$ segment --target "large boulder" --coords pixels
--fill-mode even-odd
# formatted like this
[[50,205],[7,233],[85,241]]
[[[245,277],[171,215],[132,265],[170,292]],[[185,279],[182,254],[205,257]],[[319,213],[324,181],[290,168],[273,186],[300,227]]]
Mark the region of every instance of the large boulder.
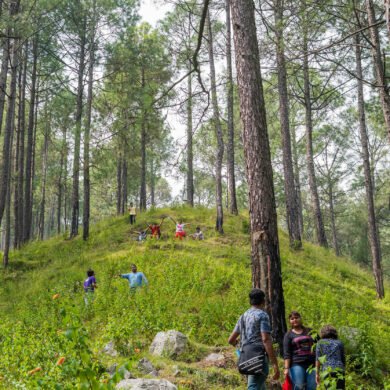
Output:
[[163,379],[162,380],[152,379],[129,379],[120,381],[116,386],[116,389],[129,390],[177,390],[177,387],[168,381]]
[[159,332],[155,337],[150,347],[150,353],[157,356],[162,356],[175,357],[181,354],[186,350],[188,342],[187,336],[180,332],[174,330],[170,330],[166,332]]

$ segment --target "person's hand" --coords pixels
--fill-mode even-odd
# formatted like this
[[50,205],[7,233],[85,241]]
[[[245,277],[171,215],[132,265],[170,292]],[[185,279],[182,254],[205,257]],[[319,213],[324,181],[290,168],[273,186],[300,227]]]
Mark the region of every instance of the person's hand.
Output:
[[280,373],[279,368],[277,364],[274,364],[273,367],[274,371],[273,380],[275,380],[275,381],[279,379],[280,375]]
[[284,375],[285,377],[289,375],[289,369],[286,369],[285,367],[284,371]]
[[316,373],[316,384],[319,385],[320,383],[320,377],[319,373]]

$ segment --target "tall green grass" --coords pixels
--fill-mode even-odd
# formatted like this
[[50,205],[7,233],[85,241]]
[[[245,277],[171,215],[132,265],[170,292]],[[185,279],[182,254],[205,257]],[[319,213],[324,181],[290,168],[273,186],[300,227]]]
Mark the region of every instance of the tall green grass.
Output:
[[[199,224],[207,237],[204,242],[173,240],[174,224],[166,219],[163,225],[163,240],[136,243],[126,217],[113,218],[99,223],[91,229],[91,238],[87,243],[78,238],[70,241],[60,236],[44,242],[35,242],[11,254],[11,266],[1,274],[0,301],[2,316],[1,326],[0,385],[4,388],[75,388],[89,382],[83,378],[94,378],[97,387],[107,388],[105,368],[115,361],[120,364],[129,363],[132,371],[141,356],[147,356],[161,369],[161,373],[183,388],[206,389],[237,389],[244,384],[231,363],[226,369],[205,368],[197,362],[212,350],[224,350],[228,357],[232,352],[226,345],[227,338],[239,316],[247,307],[247,295],[251,282],[250,255],[247,218],[243,215],[225,217],[225,236],[220,236],[214,232],[214,213],[204,208],[180,208],[153,210],[138,217],[135,230],[164,215],[171,215],[190,223],[189,232]],[[286,310],[300,310],[306,324],[316,329],[327,323],[361,329],[359,355],[348,367],[353,376],[348,379],[349,388],[375,389],[385,387],[384,379],[389,369],[390,344],[389,319],[390,306],[388,297],[379,303],[376,299],[373,280],[368,270],[360,269],[348,259],[335,257],[332,251],[306,243],[302,251],[290,251],[287,236],[281,232],[280,237]],[[175,329],[189,336],[191,348],[178,362],[150,357],[147,348],[157,331]],[[149,279],[149,286],[131,295],[126,280],[115,277],[120,273],[129,272],[131,263],[136,263]],[[83,300],[82,284],[86,270],[91,267],[95,270],[98,286],[93,303],[86,308]],[[100,353],[103,346],[113,339],[121,356],[114,359]],[[43,370],[31,376],[27,373],[37,366]],[[56,366],[58,356],[65,356],[64,365]],[[178,364],[182,373],[176,377],[172,376]],[[366,378],[358,375],[365,369]],[[52,299],[54,294],[60,294],[58,299]]]

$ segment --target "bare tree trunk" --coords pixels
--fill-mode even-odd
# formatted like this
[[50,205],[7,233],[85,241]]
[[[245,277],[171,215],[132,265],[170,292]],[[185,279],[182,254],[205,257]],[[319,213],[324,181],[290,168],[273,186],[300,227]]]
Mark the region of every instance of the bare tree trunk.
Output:
[[382,109],[387,130],[388,134],[389,141],[390,143],[390,98],[388,85],[384,70],[384,64],[383,64],[378,27],[373,25],[377,23],[375,12],[373,0],[365,0],[368,22],[372,27],[368,30],[370,31],[371,43],[371,49],[373,60],[376,79],[377,87],[379,88],[379,92]]
[[83,191],[84,195],[83,214],[83,240],[87,240],[89,236],[90,210],[90,160],[89,156],[90,150],[90,142],[91,120],[92,111],[93,91],[93,77],[95,57],[95,50],[96,6],[96,1],[94,0],[92,10],[92,16],[89,47],[89,58],[88,81],[88,89],[86,113],[86,119],[84,137],[84,154],[83,177]]
[[234,117],[233,113],[234,101],[234,89],[232,71],[231,38],[231,28],[230,5],[230,0],[225,0],[226,20],[226,50],[227,72],[227,103],[228,125],[227,161],[228,189],[228,201],[229,199],[228,207],[231,214],[236,215],[238,214],[237,200],[236,195],[235,168],[234,134]]
[[79,34],[80,42],[80,46],[78,76],[77,101],[75,120],[75,133],[74,148],[73,171],[72,196],[72,216],[70,237],[72,238],[78,236],[79,216],[79,193],[80,153],[81,131],[82,120],[83,100],[83,84],[85,65],[86,28],[86,16],[84,15],[81,24],[81,30]]
[[[11,74],[10,91],[8,97],[8,103],[6,121],[3,144],[2,165],[2,169],[0,181],[0,225],[2,220],[6,204],[7,192],[9,189],[11,170],[12,140],[15,129],[14,121],[15,119],[15,114],[16,96],[19,60],[18,42],[15,38],[12,43],[11,66]],[[16,7],[16,11],[12,11],[11,15],[18,13],[19,2],[11,4],[11,7]]]
[[122,155],[120,152],[117,162],[117,215],[121,215],[122,195]]
[[277,70],[278,76],[279,106],[279,110],[281,129],[283,157],[284,180],[284,184],[286,207],[286,213],[289,236],[290,247],[295,248],[302,248],[302,243],[299,222],[299,214],[297,196],[295,187],[293,166],[291,146],[291,140],[289,120],[289,105],[287,83],[287,76],[284,49],[284,38],[283,17],[284,7],[283,0],[274,0],[276,44]]
[[11,239],[11,188],[11,184],[9,181],[9,184],[6,197],[6,205],[5,232],[5,238],[3,256],[3,265],[5,268],[8,267],[9,263],[9,254]]
[[370,163],[370,159],[368,145],[368,138],[366,126],[364,103],[364,94],[362,81],[363,77],[361,62],[361,56],[360,39],[359,35],[355,35],[356,67],[358,94],[359,125],[361,142],[366,195],[368,218],[368,227],[372,261],[373,272],[376,286],[377,297],[381,299],[384,298],[384,289],[383,276],[381,264],[381,256],[380,243],[375,213],[374,196]]
[[[46,109],[45,110],[45,120],[47,121],[46,126],[44,133],[44,139],[42,165],[42,185],[41,196],[38,225],[38,235],[40,240],[44,240],[45,222],[45,217],[46,195],[47,168],[48,152],[49,131],[50,123],[51,119],[50,119]],[[46,105],[48,104],[46,99]]]
[[261,74],[259,64],[259,55],[253,2],[249,1],[232,0],[231,4],[236,56],[236,64],[239,94],[240,98],[240,113],[243,126],[243,139],[246,170],[249,192],[251,231],[252,265],[252,286],[262,288],[266,294],[266,305],[272,320],[273,336],[281,348],[286,329],[285,314],[277,225],[277,220],[272,170]]
[[126,211],[127,203],[127,195],[128,181],[127,164],[127,160],[124,156],[123,158],[122,167],[122,197],[121,214],[124,215]]
[[[146,210],[146,112],[144,111],[142,112],[141,135],[141,173],[140,200],[140,210]],[[145,83],[145,75],[144,70],[142,67],[141,84],[143,90],[146,84]]]
[[58,180],[57,189],[57,234],[61,234],[61,226],[62,208],[63,198],[65,195],[64,187],[64,183],[67,177],[66,169],[67,159],[67,129],[65,125],[62,131],[63,131],[63,136],[60,154],[60,172]]
[[33,188],[33,172],[32,168],[33,164],[34,142],[34,130],[35,118],[37,87],[37,70],[39,34],[34,37],[32,49],[33,63],[31,78],[31,83],[30,102],[27,134],[26,157],[25,174],[24,181],[25,179],[24,196],[23,221],[23,243],[31,239],[32,225]]
[[321,210],[316,180],[313,152],[313,145],[312,136],[313,130],[311,97],[309,67],[308,49],[307,32],[307,28],[306,26],[303,35],[303,65],[304,87],[305,110],[306,140],[306,160],[312,204],[313,214],[315,224],[316,234],[318,244],[326,248],[328,245],[323,222],[323,218]]
[[15,171],[16,181],[15,188],[14,211],[14,247],[19,249],[23,239],[23,193],[24,171],[24,162],[25,128],[25,96],[27,72],[28,40],[26,42],[24,51],[23,66],[19,74],[19,103],[18,126],[16,152]]
[[[192,119],[193,121],[192,112],[192,74],[189,74],[188,79],[188,89],[187,112],[187,200],[188,204],[192,207],[194,206],[194,191],[193,168],[193,128]],[[188,71],[191,71],[191,62],[189,62],[189,67]]]
[[301,194],[300,179],[300,174],[298,154],[297,147],[296,135],[294,126],[291,131],[292,139],[292,150],[293,160],[294,170],[293,168],[294,174],[294,179],[295,189],[297,197],[298,213],[298,217],[300,232],[302,238],[304,230],[303,217],[303,211]]
[[6,38],[3,44],[2,57],[2,63],[0,73],[0,135],[2,129],[4,108],[6,97],[7,81],[8,69],[10,54],[10,39]]
[[216,229],[219,233],[223,234],[223,210],[222,187],[222,168],[224,148],[222,128],[220,122],[220,118],[217,95],[215,70],[214,57],[213,42],[211,22],[209,11],[207,16],[208,34],[208,47],[210,67],[210,72],[211,92],[213,111],[213,118],[217,142],[216,165],[216,206],[217,210]]

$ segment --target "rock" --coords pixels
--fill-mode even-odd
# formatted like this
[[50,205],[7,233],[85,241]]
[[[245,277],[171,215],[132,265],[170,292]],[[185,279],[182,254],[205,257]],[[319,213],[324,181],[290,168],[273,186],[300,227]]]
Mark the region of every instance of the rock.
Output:
[[186,349],[188,341],[187,336],[180,332],[174,330],[170,330],[166,332],[159,332],[155,337],[150,347],[150,351],[153,355],[162,356],[175,357],[183,353]]
[[114,375],[117,369],[117,365],[118,367],[117,363],[114,363],[114,364],[107,368],[107,371],[111,376]]
[[115,350],[114,343],[115,342],[111,341],[103,348],[102,353],[104,353],[112,357],[117,357],[119,355],[118,351]]
[[157,372],[155,368],[151,362],[147,359],[146,358],[142,358],[138,363],[138,369],[142,372],[146,374],[155,373]]
[[162,380],[152,379],[129,379],[120,381],[116,386],[116,389],[129,390],[177,390],[177,387],[168,381],[163,379]]
[[180,375],[181,372],[178,366],[173,366],[173,371],[174,369],[173,376],[176,377],[179,375]]
[[219,353],[210,353],[203,361],[203,363],[208,366],[225,367],[226,365],[226,360],[224,355]]
[[130,371],[126,370],[125,369],[124,376],[123,375],[124,379],[135,379],[135,378]]
[[119,364],[115,363],[107,369],[107,371],[110,375],[111,377],[114,376],[117,370],[121,375],[124,379],[133,379],[135,378],[130,371],[128,371],[125,367],[121,367],[118,369],[118,365]]

